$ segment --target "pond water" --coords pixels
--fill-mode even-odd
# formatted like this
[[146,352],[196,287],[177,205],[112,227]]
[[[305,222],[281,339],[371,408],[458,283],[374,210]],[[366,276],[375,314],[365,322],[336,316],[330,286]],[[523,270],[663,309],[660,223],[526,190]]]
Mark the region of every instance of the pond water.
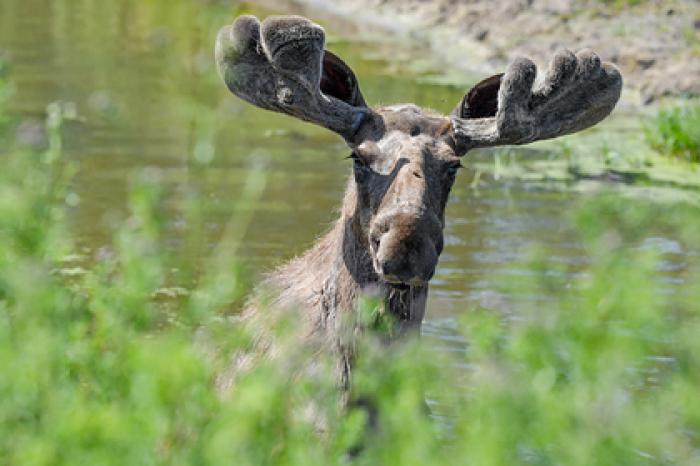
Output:
[[[110,236],[126,216],[127,191],[131,175],[146,167],[158,167],[172,205],[185,195],[183,186],[195,185],[210,198],[213,208],[205,219],[214,239],[230,221],[235,202],[253,166],[264,166],[267,177],[265,190],[246,228],[239,254],[255,275],[306,249],[333,221],[350,169],[348,150],[337,136],[286,117],[258,110],[231,96],[217,77],[211,55],[216,30],[242,12],[271,13],[257,8],[213,1],[67,0],[0,0],[0,47],[9,57],[16,91],[10,107],[22,120],[27,133],[42,120],[47,103],[57,100],[74,103],[79,117],[65,126],[67,157],[79,161],[80,169],[73,187],[75,206],[71,220],[75,235],[88,255],[93,255],[110,242]],[[535,247],[546,243],[552,261],[566,265],[574,273],[587,261],[576,239],[568,215],[578,200],[575,194],[486,178],[474,188],[475,173],[467,160],[453,191],[447,210],[446,245],[432,288],[424,333],[446,350],[461,348],[464,344],[452,335],[456,317],[477,306],[509,315],[517,314],[517,305],[547,298],[526,293],[500,293],[502,280],[516,282],[531,273],[522,264]],[[418,81],[407,64],[424,59],[421,52],[379,40],[352,41],[331,31],[328,45],[354,68],[370,104],[412,102],[447,112],[459,101],[464,89]],[[169,218],[169,245],[178,248],[182,218]]]

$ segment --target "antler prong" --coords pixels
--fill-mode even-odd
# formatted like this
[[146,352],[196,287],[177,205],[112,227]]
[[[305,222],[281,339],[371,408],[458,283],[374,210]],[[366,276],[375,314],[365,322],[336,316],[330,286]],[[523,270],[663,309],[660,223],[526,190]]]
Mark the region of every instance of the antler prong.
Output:
[[568,51],[560,51],[553,57],[543,83],[533,90],[538,68],[527,58],[516,58],[502,77],[498,95],[498,103],[495,115],[479,118],[466,118],[464,114],[453,117],[453,134],[458,147],[462,153],[472,148],[499,145],[522,144],[572,133],[589,127],[600,121],[610,113],[620,97],[622,81],[619,71],[611,63],[601,63],[599,57],[590,51],[584,50],[575,55]]
[[[266,18],[262,24],[253,16],[245,15],[237,18],[234,23],[221,29],[217,37],[215,53],[220,74],[230,90],[241,98],[261,108],[288,114],[304,120],[318,124],[338,133],[348,140],[355,134],[368,112],[366,108],[355,104],[364,102],[358,89],[338,89],[338,99],[332,92],[323,93],[320,88],[323,73],[325,33],[321,27],[302,17],[296,16],[274,16]],[[357,85],[354,76],[348,68],[340,83],[347,85]],[[332,72],[337,73],[345,64],[334,56]],[[347,102],[342,99],[346,95],[352,95],[353,99]]]

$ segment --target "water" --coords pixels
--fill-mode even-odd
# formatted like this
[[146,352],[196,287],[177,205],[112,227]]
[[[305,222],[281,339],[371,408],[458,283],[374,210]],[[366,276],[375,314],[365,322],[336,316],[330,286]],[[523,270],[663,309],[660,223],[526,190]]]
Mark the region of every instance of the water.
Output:
[[[205,217],[213,245],[231,216],[233,207],[252,166],[264,164],[268,184],[243,238],[241,255],[255,275],[303,251],[334,219],[350,168],[347,149],[336,135],[289,118],[258,110],[229,95],[216,74],[211,54],[217,29],[251,8],[226,2],[109,0],[0,0],[0,47],[10,58],[12,76],[17,88],[10,108],[22,119],[26,138],[41,138],[31,130],[42,121],[47,103],[58,100],[75,103],[79,118],[66,126],[67,156],[81,163],[73,188],[75,205],[70,223],[87,256],[95,256],[109,241],[110,235],[126,219],[126,194],[132,174],[146,167],[157,167],[166,187],[167,197],[172,205],[187,194],[182,187],[194,185],[211,200],[212,209]],[[472,307],[491,309],[507,317],[517,315],[518,305],[546,302],[546,298],[525,290],[502,294],[503,281],[516,284],[530,273],[523,264],[535,246],[547,244],[551,260],[574,274],[587,262],[567,214],[578,201],[575,195],[488,178],[475,189],[470,185],[475,175],[467,160],[447,207],[446,246],[433,282],[424,334],[444,351],[462,351],[465,343],[455,335],[455,321]],[[365,96],[370,104],[412,102],[447,112],[460,100],[463,89],[428,84],[415,78],[406,65],[422,53],[375,40],[350,42],[331,32],[329,46],[356,70]],[[168,223],[169,247],[181,248],[182,219],[173,214]],[[676,243],[666,238],[652,238],[649,243],[663,245],[670,257],[682,255]],[[262,16],[270,12],[251,9]]]

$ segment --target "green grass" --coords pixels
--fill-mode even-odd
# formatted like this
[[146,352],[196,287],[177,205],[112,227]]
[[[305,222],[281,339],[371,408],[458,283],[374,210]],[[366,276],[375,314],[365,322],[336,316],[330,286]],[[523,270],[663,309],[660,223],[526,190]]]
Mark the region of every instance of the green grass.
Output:
[[648,3],[648,0],[599,0],[599,2],[607,6],[611,6],[615,8],[619,9],[627,7],[632,7]]
[[11,120],[8,116],[7,113],[3,111],[6,105],[8,99],[11,92],[11,88],[7,79],[8,71],[8,67],[0,57],[0,143],[3,143],[6,136],[6,129]]
[[[663,255],[644,241],[649,237],[674,237],[684,249],[696,250],[699,243],[698,209],[629,202],[613,196],[588,199],[572,217],[589,261],[575,278],[563,279],[567,266],[551,261],[545,244],[529,263],[530,278],[505,284],[503,292],[514,301],[523,289],[548,299],[546,308],[532,303],[515,319],[476,309],[465,309],[457,330],[469,341],[465,352],[447,357],[413,342],[386,347],[371,332],[357,342],[359,355],[353,393],[374,399],[380,411],[377,428],[366,430],[364,412],[340,410],[333,375],[333,361],[327,353],[317,356],[318,371],[303,371],[313,352],[293,339],[293,321],[281,319],[272,330],[284,356],[259,362],[239,378],[233,391],[219,393],[215,382],[229,368],[231,355],[248,348],[254,336],[233,319],[247,290],[244,271],[236,257],[237,232],[225,236],[214,256],[206,262],[205,273],[163,246],[162,189],[153,171],[134,174],[130,197],[130,218],[114,235],[111,255],[77,270],[76,248],[65,225],[70,180],[77,167],[61,157],[62,106],[53,104],[48,111],[49,150],[39,153],[3,144],[0,189],[0,464],[7,465],[427,465],[608,465],[697,464],[700,460],[700,287],[700,257],[686,254],[676,278],[687,284],[671,295],[659,287]],[[254,204],[265,178],[255,171],[240,196],[239,220]],[[194,197],[180,208],[187,221],[197,225],[208,201]],[[160,291],[181,283],[185,276],[187,292],[172,298]],[[424,395],[435,401],[439,419],[424,414]],[[363,301],[362,314],[376,315],[376,303]],[[353,459],[346,453],[358,443],[364,447]],[[198,244],[196,236],[183,244]]]
[[651,123],[647,126],[646,133],[647,140],[652,147],[661,153],[670,155],[693,162],[700,162],[700,104],[696,100],[681,105],[659,111]]

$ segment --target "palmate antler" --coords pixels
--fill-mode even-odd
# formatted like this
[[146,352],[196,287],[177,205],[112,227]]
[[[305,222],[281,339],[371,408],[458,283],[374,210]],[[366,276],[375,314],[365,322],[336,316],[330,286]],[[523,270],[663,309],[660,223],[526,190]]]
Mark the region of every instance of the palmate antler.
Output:
[[305,18],[297,16],[272,16],[265,19],[262,24],[254,16],[244,15],[236,19],[232,25],[222,28],[218,33],[215,52],[219,72],[230,90],[239,97],[259,107],[287,114],[325,127],[339,134],[348,140],[357,132],[368,112],[354,74],[348,66],[334,54],[324,50],[325,36],[323,29]]
[[[297,16],[270,16],[261,23],[254,16],[244,15],[219,31],[216,43],[216,58],[219,71],[228,87],[234,94],[258,107],[287,114],[325,127],[343,136],[350,146],[356,146],[368,138],[376,140],[383,136],[382,117],[367,108],[354,73],[341,59],[324,49],[325,35],[322,28],[305,18]],[[452,115],[452,131],[446,137],[453,142],[458,156],[473,148],[500,145],[523,144],[573,133],[594,125],[610,113],[620,97],[622,79],[617,69],[610,63],[602,63],[593,52],[583,51],[575,55],[565,50],[555,55],[543,81],[533,90],[538,69],[526,57],[514,60],[503,75],[493,76],[477,84],[464,98]]]
[[602,63],[595,53],[583,50],[576,55],[568,51],[562,51],[556,54],[542,83],[533,91],[537,70],[533,62],[525,58],[515,59],[503,75],[496,75],[477,84],[464,98],[452,115],[453,136],[460,153],[479,147],[514,144],[523,144],[573,133],[589,127],[602,120],[612,111],[620,96],[623,81],[619,72],[611,63]]

